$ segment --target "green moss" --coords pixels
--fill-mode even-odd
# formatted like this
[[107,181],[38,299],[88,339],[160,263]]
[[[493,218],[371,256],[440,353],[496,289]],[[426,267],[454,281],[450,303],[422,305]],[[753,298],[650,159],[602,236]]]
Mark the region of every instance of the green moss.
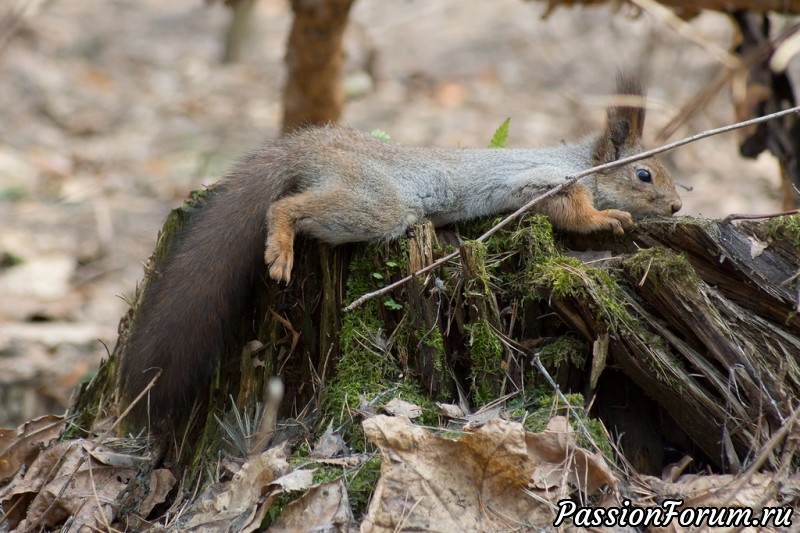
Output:
[[488,297],[491,293],[491,287],[486,265],[487,249],[486,244],[476,241],[465,241],[462,246],[467,250],[471,252],[474,262],[475,272],[469,278],[465,280],[464,291],[464,296],[468,298],[475,297]]
[[772,218],[764,222],[764,226],[769,236],[775,238],[787,238],[793,243],[796,249],[800,250],[800,214],[790,215]]
[[346,486],[348,491],[348,498],[352,508],[354,516],[358,520],[366,513],[368,504],[379,479],[382,461],[382,457],[375,457],[362,464],[354,471],[346,472],[344,477]]
[[642,279],[646,276],[654,281],[660,287],[678,285],[693,291],[697,290],[700,284],[700,280],[684,253],[677,254],[663,247],[656,247],[642,249],[624,261],[624,264],[635,277]]
[[[637,317],[630,312],[625,295],[615,279],[606,271],[585,265],[575,258],[562,256],[546,258],[541,262],[532,266],[529,280],[533,285],[532,290],[545,288],[551,297],[561,299],[573,299],[583,306],[588,306],[597,321],[604,325],[611,334],[637,339],[651,350],[666,350],[664,341],[656,335]],[[697,279],[686,258],[658,250],[651,250],[634,259],[632,264],[634,268],[646,268],[650,265],[652,275],[661,276],[660,280],[671,280],[670,285],[678,281],[687,287]],[[670,372],[659,363],[658,357],[648,357],[645,362],[661,380],[671,383]],[[656,273],[652,273],[655,264]]]
[[[491,217],[483,217],[464,222],[459,222],[458,227],[459,233],[468,239],[475,239],[483,234],[503,219],[503,216],[493,216]],[[503,232],[502,230],[493,236],[489,238],[490,243],[498,234]]]
[[[418,383],[402,371],[392,354],[392,346],[402,335],[396,338],[389,338],[383,314],[397,311],[387,310],[381,301],[373,299],[351,312],[344,314],[340,334],[340,358],[336,365],[333,381],[325,388],[321,401],[322,410],[317,428],[325,428],[331,420],[337,426],[349,421],[350,414],[358,409],[361,397],[369,401],[380,395],[385,394],[374,406],[379,406],[395,397],[424,406],[425,398],[418,389]],[[402,245],[399,253],[392,253],[386,244],[361,247],[351,260],[347,282],[346,299],[350,301],[387,283],[393,272],[397,275],[405,270],[405,253]],[[358,451],[362,451],[367,447],[359,423],[345,424],[342,437]],[[384,275],[380,278],[373,275],[377,272]]]
[[502,381],[503,345],[485,319],[480,318],[473,323],[467,326],[469,333],[470,358],[472,365],[471,375],[473,395],[476,405],[484,405],[496,399],[501,392],[494,387]]
[[588,437],[580,433],[576,444],[589,450],[593,450],[592,441],[597,446],[606,459],[613,463],[614,461],[614,454],[612,445],[602,423],[598,419],[588,417],[583,410],[583,415],[580,417],[589,435]]
[[423,343],[434,350],[433,359],[433,365],[435,370],[440,373],[444,371],[444,363],[446,356],[444,345],[444,340],[438,325],[429,330],[431,332],[425,332],[425,336],[423,338]]
[[557,368],[564,363],[567,362],[578,368],[582,368],[586,359],[587,348],[586,343],[572,336],[564,336],[556,339],[542,347],[539,352],[540,358],[544,365],[551,368]]
[[[342,478],[348,493],[348,498],[356,520],[360,520],[366,512],[368,504],[379,478],[382,461],[380,456],[373,457],[354,467],[328,464],[314,461],[310,456],[309,445],[303,444],[296,449],[288,461],[294,469],[313,469],[313,485],[320,485]],[[295,491],[282,494],[272,503],[268,512],[268,519],[262,526],[266,527],[274,523],[283,508],[293,501],[304,495],[307,491]]]
[[523,252],[524,259],[528,262],[537,262],[542,260],[547,257],[560,255],[554,240],[552,226],[549,220],[546,216],[538,214],[532,214],[524,217],[515,231],[509,233],[509,245],[518,250]]
[[554,298],[574,298],[588,304],[599,303],[593,310],[597,319],[601,321],[613,332],[623,333],[629,330],[641,331],[642,327],[630,313],[616,281],[605,271],[585,265],[577,259],[565,256],[546,258],[542,261],[531,266],[529,282],[533,284],[533,288],[547,288]]
[[[613,461],[613,450],[601,422],[589,416],[585,408],[586,403],[584,397],[580,394],[565,394],[568,405],[550,391],[541,389],[528,396],[523,395],[509,402],[508,407],[508,418],[521,422],[527,430],[536,433],[543,431],[553,416],[562,416],[567,417],[574,430],[578,433],[577,444],[581,447],[592,451],[596,448],[592,444],[596,444],[606,458]],[[575,423],[577,418],[587,430],[588,435],[584,434],[579,424]]]
[[[546,256],[558,254],[553,235],[552,226],[546,216],[540,214],[530,213],[521,217],[517,222],[513,222],[490,237],[485,242],[489,250],[498,251],[517,251],[520,263],[539,260]],[[478,219],[460,224],[461,234],[471,238],[476,238],[483,234],[503,219],[503,215]]]

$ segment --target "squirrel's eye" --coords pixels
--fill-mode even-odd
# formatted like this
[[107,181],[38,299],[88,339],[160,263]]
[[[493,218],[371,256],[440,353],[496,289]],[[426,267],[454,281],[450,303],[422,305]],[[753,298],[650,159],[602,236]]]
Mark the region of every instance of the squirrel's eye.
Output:
[[650,171],[646,169],[637,169],[636,174],[637,178],[643,182],[650,182],[652,181],[652,177]]

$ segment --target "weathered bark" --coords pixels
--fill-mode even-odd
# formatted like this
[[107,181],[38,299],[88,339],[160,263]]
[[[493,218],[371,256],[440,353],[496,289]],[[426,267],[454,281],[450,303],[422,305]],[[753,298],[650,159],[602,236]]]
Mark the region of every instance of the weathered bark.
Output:
[[[789,241],[768,235],[764,224],[745,223],[737,226],[729,223],[708,221],[664,222],[641,224],[625,242],[609,244],[614,253],[632,253],[634,243],[651,250],[670,250],[667,257],[640,258],[624,260],[619,280],[623,281],[622,297],[635,314],[642,330],[625,332],[613,339],[610,351],[627,376],[652,398],[656,400],[716,466],[736,470],[748,455],[761,448],[772,433],[778,429],[800,395],[800,321],[796,312],[798,297],[789,280],[797,273],[798,251]],[[588,317],[593,301],[556,301],[556,311],[572,324],[581,316],[580,330],[591,339],[603,331]],[[650,334],[658,336],[663,345],[649,341]]]

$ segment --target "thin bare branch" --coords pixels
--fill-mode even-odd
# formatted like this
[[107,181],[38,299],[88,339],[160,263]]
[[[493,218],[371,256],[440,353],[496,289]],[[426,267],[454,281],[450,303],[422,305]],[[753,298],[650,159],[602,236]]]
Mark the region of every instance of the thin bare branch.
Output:
[[759,214],[731,214],[724,219],[724,223],[728,223],[734,220],[755,220],[768,219],[792,215],[800,213],[800,209],[793,210],[775,213],[757,215]]
[[[586,169],[574,175],[565,177],[565,181],[537,197],[507,216],[475,240],[479,242],[483,242],[541,201],[556,194],[585,176],[608,170],[650,157],[699,140],[745,127],[758,124],[794,113],[800,113],[800,105],[795,107],[737,123],[705,131],[632,156]],[[364,294],[342,309],[345,312],[350,312],[367,301],[387,293],[417,277],[437,268],[460,255],[458,250],[442,257],[436,261],[417,271],[403,278],[380,289]]]

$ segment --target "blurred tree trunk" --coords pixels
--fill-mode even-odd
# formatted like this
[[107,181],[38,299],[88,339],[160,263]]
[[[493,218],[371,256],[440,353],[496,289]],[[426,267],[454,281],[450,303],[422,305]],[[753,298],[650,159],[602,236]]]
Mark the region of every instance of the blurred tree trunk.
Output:
[[224,45],[222,61],[226,64],[238,63],[241,59],[243,50],[251,31],[252,23],[252,15],[257,0],[238,0],[228,4],[232,12],[230,24],[226,29],[224,40]]
[[283,101],[284,105],[283,132],[289,132],[303,126],[336,123],[341,116],[344,99],[341,83],[341,69],[343,61],[342,42],[353,0],[291,0],[294,19],[287,45],[286,57],[287,77]]

